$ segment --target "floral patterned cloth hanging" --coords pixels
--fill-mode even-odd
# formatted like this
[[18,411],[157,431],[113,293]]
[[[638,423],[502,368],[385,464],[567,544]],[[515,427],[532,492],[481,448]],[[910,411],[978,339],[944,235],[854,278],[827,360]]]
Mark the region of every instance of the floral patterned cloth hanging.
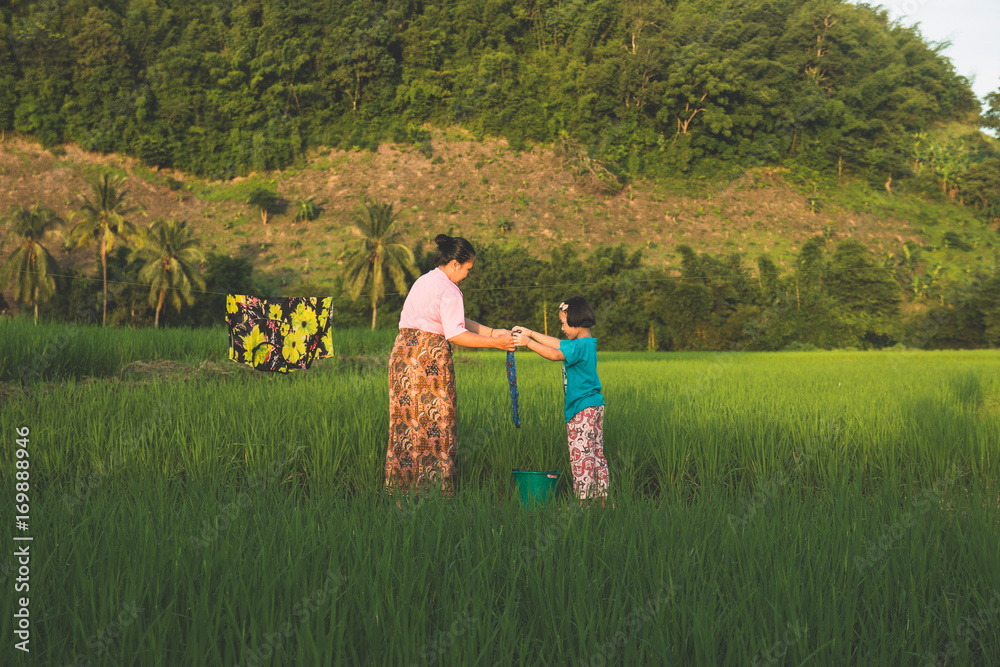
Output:
[[332,356],[332,336],[329,316],[332,297],[263,298],[254,296],[229,294],[227,298],[227,319],[230,341],[229,357],[234,361],[246,364],[258,370],[285,373],[301,369],[308,369],[316,359]]

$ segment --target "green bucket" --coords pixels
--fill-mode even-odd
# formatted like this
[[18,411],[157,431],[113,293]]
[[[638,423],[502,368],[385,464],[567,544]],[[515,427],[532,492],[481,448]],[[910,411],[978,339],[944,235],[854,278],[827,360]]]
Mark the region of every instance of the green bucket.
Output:
[[516,469],[511,472],[515,486],[519,492],[521,503],[529,509],[555,498],[560,473],[556,471],[540,472],[524,471]]

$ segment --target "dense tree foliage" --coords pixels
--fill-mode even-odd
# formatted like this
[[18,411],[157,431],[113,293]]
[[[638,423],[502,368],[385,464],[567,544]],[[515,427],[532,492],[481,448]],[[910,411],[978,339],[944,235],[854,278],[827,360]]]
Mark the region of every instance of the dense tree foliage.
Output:
[[505,136],[517,147],[527,140],[550,142],[568,136],[594,158],[627,175],[677,173],[783,162],[814,170],[854,170],[882,180],[908,174],[913,135],[946,120],[975,120],[980,107],[967,82],[917,30],[891,22],[884,11],[837,0],[358,0],[333,3],[317,0],[69,0],[39,3],[15,0],[0,10],[0,126],[33,134],[49,145],[72,140],[89,149],[134,154],[151,164],[221,177],[289,165],[311,145],[373,146],[381,139],[421,141],[421,123],[459,123],[478,132]]
[[980,123],[985,127],[1000,131],[1000,90],[989,94],[986,99],[987,105]]

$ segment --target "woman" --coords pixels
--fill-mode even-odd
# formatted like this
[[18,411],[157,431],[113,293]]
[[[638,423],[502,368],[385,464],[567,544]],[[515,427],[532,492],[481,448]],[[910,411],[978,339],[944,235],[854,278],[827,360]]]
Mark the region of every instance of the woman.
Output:
[[390,491],[438,483],[444,496],[454,492],[454,465],[457,435],[457,401],[452,353],[452,343],[467,347],[490,347],[510,351],[516,349],[510,331],[487,327],[465,318],[463,295],[458,285],[467,277],[474,264],[476,254],[467,239],[440,234],[434,239],[439,248],[434,257],[436,268],[417,279],[409,291],[400,315],[399,332],[389,360],[390,427],[389,442],[385,466],[386,484]]

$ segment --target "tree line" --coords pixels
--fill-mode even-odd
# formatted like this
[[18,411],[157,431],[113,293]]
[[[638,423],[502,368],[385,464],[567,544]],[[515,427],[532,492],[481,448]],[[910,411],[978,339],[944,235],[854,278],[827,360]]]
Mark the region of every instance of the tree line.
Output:
[[844,348],[873,349],[892,347],[923,348],[975,348],[1000,346],[1000,273],[987,271],[960,282],[942,282],[920,297],[913,296],[922,283],[917,263],[893,256],[878,257],[857,240],[816,236],[805,242],[788,270],[782,270],[766,254],[752,260],[743,253],[720,254],[698,253],[683,244],[676,249],[681,259],[680,274],[643,265],[642,250],[630,251],[623,246],[601,247],[586,255],[570,244],[553,250],[548,258],[534,259],[521,250],[488,245],[477,254],[476,274],[463,285],[468,316],[481,321],[528,325],[532,329],[558,331],[557,304],[575,293],[586,297],[596,308],[599,325],[593,330],[603,349],[669,351],[825,349]]
[[933,179],[950,195],[1000,218],[1000,159],[979,132],[956,136],[937,131],[949,123],[1000,128],[1000,93],[988,97],[986,110],[945,57],[914,28],[891,22],[886,11],[839,0],[354,0],[333,3],[319,0],[64,0],[42,3],[14,0],[0,9],[0,128],[31,134],[48,146],[72,140],[88,150],[128,153],[152,165],[222,178],[294,164],[314,145],[374,148],[380,141],[413,142],[431,154],[425,123],[458,124],[479,135],[505,136],[516,149],[534,141],[554,144],[613,191],[629,178],[675,174],[706,175],[766,164],[785,164],[807,175],[854,173],[888,189],[910,180]]

